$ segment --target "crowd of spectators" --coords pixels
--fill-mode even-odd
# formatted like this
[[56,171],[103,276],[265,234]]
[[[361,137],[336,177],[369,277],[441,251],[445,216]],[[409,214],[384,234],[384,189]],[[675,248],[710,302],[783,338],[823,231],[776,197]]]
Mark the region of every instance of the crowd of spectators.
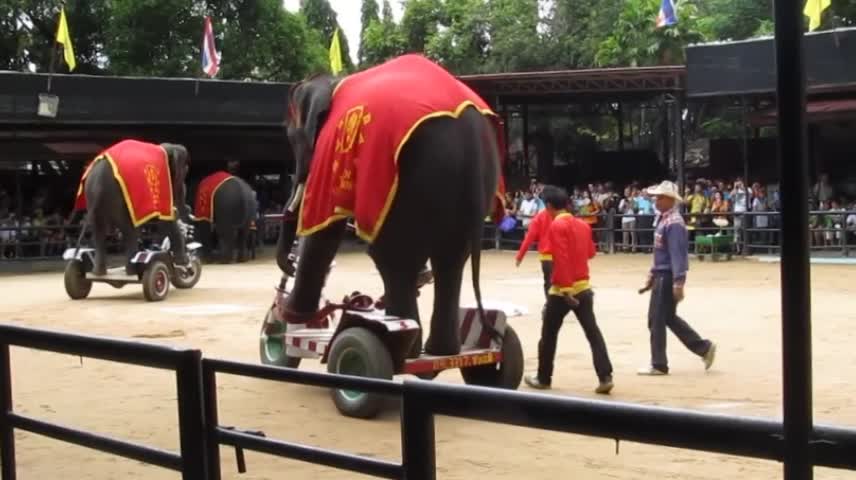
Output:
[[[735,233],[738,246],[744,226],[753,230],[751,241],[753,245],[777,245],[779,217],[763,213],[780,211],[781,199],[776,184],[764,185],[757,181],[748,186],[740,176],[732,181],[699,178],[686,182],[683,202],[680,207],[687,217],[687,224],[691,236],[704,232],[728,230]],[[619,250],[632,252],[649,249],[653,242],[651,232],[657,215],[652,200],[645,190],[647,186],[635,181],[619,189],[612,181],[571,187],[571,212],[596,228],[607,227],[608,213],[612,213],[615,223],[614,228],[621,231],[618,240]],[[856,201],[848,201],[837,195],[827,175],[821,175],[819,181],[811,187],[809,200],[811,237],[813,246],[824,247],[839,245],[846,234],[849,243],[856,234],[856,212]],[[544,185],[532,179],[528,188],[506,193],[506,215],[499,229],[505,235],[511,235],[515,230],[526,229],[530,221],[544,206],[539,196]],[[599,241],[603,241],[604,231],[595,230]]]

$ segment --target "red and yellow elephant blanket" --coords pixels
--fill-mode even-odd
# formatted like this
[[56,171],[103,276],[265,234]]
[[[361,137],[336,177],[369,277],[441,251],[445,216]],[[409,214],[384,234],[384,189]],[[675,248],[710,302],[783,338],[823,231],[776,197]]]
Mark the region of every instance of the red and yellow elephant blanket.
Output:
[[202,180],[199,185],[196,194],[194,206],[194,216],[203,221],[213,222],[214,200],[214,196],[218,188],[224,183],[235,177],[231,174],[224,171],[218,171],[209,175]]
[[86,210],[86,200],[83,185],[93,165],[100,161],[107,161],[111,166],[114,176],[119,184],[134,227],[156,218],[162,220],[174,220],[172,180],[166,151],[159,145],[133,140],[123,140],[100,153],[86,168],[81,178],[75,201],[74,210]]
[[[336,86],[327,119],[319,133],[299,215],[298,235],[309,235],[324,228],[334,221],[353,216],[358,235],[370,243],[374,241],[382,227],[396,193],[398,182],[398,157],[413,131],[425,120],[442,116],[457,117],[469,106],[473,106],[500,125],[499,118],[477,94],[438,65],[420,55],[411,54],[402,56],[344,79]],[[496,200],[500,220],[503,213],[504,184],[501,175]],[[499,127],[497,146],[502,146],[503,134]]]

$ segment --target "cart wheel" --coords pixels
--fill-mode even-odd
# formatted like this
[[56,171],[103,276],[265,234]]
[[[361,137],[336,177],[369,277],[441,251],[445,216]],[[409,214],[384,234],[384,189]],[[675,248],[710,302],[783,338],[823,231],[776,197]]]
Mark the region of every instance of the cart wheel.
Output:
[[522,381],[524,365],[524,360],[522,348],[518,337],[510,324],[505,330],[502,348],[502,363],[465,368],[461,368],[461,374],[466,384],[516,390]]
[[170,278],[169,270],[165,263],[159,260],[154,260],[144,271],[142,280],[143,286],[143,292],[146,300],[152,302],[164,300],[169,292]]
[[[360,327],[352,327],[341,332],[336,338],[331,346],[328,361],[328,372],[339,374],[386,379],[393,379],[393,363],[389,352],[383,342],[370,330]],[[346,416],[361,418],[371,418],[376,416],[387,400],[386,396],[382,395],[342,389],[332,389],[331,394],[338,411]]]
[[188,289],[192,288],[197,284],[201,277],[202,269],[201,261],[197,258],[191,258],[190,272],[184,272],[182,269],[174,268],[174,274],[171,279],[172,285],[179,289]]
[[86,279],[83,264],[80,260],[72,260],[67,263],[64,274],[64,283],[66,292],[71,299],[77,300],[86,298],[90,293],[92,286],[92,280]]
[[[285,323],[273,320],[274,310],[274,306],[268,310],[261,328],[259,348],[260,359],[263,364],[292,368],[298,368],[301,361],[301,357],[296,357],[288,356],[283,341],[287,328]],[[265,333],[265,326],[271,321],[275,326],[272,331]]]

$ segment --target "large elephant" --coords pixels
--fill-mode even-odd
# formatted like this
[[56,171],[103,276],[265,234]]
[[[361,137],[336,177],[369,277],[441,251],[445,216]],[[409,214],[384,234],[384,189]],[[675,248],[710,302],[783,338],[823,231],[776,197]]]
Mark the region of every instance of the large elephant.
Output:
[[[187,219],[185,180],[189,163],[189,153],[183,145],[164,143],[159,145],[133,140],[123,140],[107,149],[94,159],[84,173],[76,201],[76,209],[85,209],[87,213],[87,223],[94,237],[95,248],[94,275],[106,275],[106,238],[116,228],[120,229],[128,261],[138,251],[139,227],[151,221],[158,221],[160,230],[169,236],[176,262],[183,265],[188,262],[184,237],[176,221],[179,217]],[[127,274],[133,274],[133,269],[127,262],[126,268]]]
[[[458,354],[461,349],[457,324],[463,270],[468,257],[472,254],[473,286],[480,311],[479,269],[482,228],[501,181],[498,137],[502,136],[495,115],[481,98],[439,66],[419,55],[405,55],[373,68],[342,79],[324,75],[313,77],[293,87],[289,100],[288,137],[296,158],[295,187],[287,204],[277,248],[277,263],[286,272],[287,257],[296,235],[305,236],[293,287],[284,308],[286,321],[300,323],[316,312],[327,272],[345,232],[347,217],[354,217],[358,235],[369,243],[369,253],[383,280],[387,314],[419,320],[417,301],[417,278],[430,258],[435,292],[430,332],[424,348],[426,353],[436,355]],[[421,339],[410,348],[409,357],[419,356],[422,345]]]
[[253,229],[258,210],[256,194],[249,184],[241,178],[224,171],[218,171],[204,178],[197,187],[193,212],[197,221],[196,238],[209,248],[213,243],[214,234],[216,234],[220,258],[225,263],[231,263],[235,257],[235,251],[237,248],[237,262],[244,262],[247,258],[247,249],[255,249],[255,241]]

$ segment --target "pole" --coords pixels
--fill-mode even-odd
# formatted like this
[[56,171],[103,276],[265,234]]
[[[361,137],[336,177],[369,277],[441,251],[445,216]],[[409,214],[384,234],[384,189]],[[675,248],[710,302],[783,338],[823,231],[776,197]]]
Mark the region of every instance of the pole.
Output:
[[0,463],[0,479],[5,480],[16,480],[16,472],[15,443],[13,427],[9,424],[8,415],[13,412],[11,367],[10,362],[10,349],[8,344],[0,344]]
[[208,479],[207,448],[207,432],[205,426],[205,412],[201,359],[201,353],[198,349],[185,352],[184,357],[176,370],[180,450],[182,461],[182,480]]
[[749,185],[749,168],[748,145],[748,140],[750,128],[748,121],[746,98],[741,96],[742,118],[743,125],[742,146],[743,174],[746,185]]
[[806,80],[804,66],[802,2],[794,0],[774,0],[775,42],[777,77],[778,142],[782,190],[782,240],[781,269],[784,438],[784,480],[811,480],[813,476],[812,458],[809,441],[813,428],[812,397],[810,288],[808,210],[808,187],[807,136],[805,117],[806,99]]

